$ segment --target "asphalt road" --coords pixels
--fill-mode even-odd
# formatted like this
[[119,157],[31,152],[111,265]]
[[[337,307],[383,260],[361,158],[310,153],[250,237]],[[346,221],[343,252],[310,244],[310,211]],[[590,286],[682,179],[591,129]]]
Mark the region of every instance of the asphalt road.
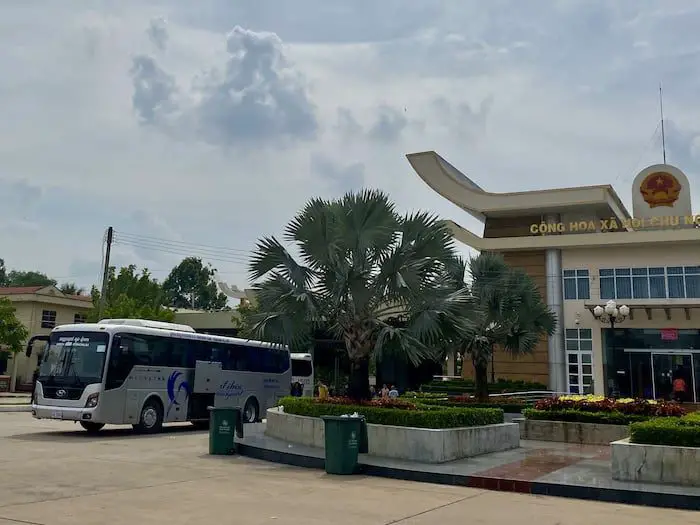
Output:
[[207,433],[191,431],[189,427],[178,427],[158,436],[134,436],[130,428],[109,430],[94,438],[71,423],[33,420],[27,413],[0,413],[0,525],[65,525],[99,524],[122,525],[236,523],[242,525],[271,524],[317,525],[430,525],[434,524],[547,525],[573,525],[661,523],[665,525],[700,523],[700,513],[513,494],[364,477],[330,477],[319,471],[298,469],[236,457],[221,458],[207,456]]

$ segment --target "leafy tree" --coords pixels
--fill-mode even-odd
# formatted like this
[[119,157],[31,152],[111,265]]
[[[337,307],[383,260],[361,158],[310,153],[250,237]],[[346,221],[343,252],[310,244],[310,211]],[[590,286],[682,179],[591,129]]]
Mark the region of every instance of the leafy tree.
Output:
[[67,295],[85,295],[85,290],[79,287],[74,283],[64,283],[59,286],[60,291]]
[[460,348],[463,354],[470,357],[474,366],[476,395],[481,400],[488,400],[488,365],[497,346],[516,356],[531,353],[543,336],[553,334],[556,327],[557,318],[543,301],[534,281],[522,270],[510,268],[505,262],[502,256],[491,253],[483,253],[469,261],[468,270],[471,278],[470,295],[470,308],[465,312],[466,322],[456,336]]
[[163,305],[165,301],[165,296],[160,283],[151,276],[148,270],[144,269],[139,273],[135,264],[121,268],[117,274],[115,266],[109,268],[104,308],[100,316],[98,312],[101,297],[99,290],[93,286],[91,293],[94,307],[88,316],[88,320],[92,322],[106,318],[136,318],[165,321],[173,321],[174,313]]
[[17,319],[14,306],[8,298],[0,298],[0,360],[6,361],[9,353],[16,353],[22,350],[23,346],[29,335],[27,330],[21,322]]
[[[448,227],[434,216],[421,212],[400,216],[386,195],[380,191],[365,190],[358,193],[349,193],[339,200],[312,199],[285,228],[285,241],[296,243],[301,255],[301,263],[297,261],[275,237],[263,237],[257,244],[250,266],[251,280],[266,278],[254,287],[259,308],[252,331],[256,338],[300,346],[307,344],[314,328],[326,327],[344,342],[351,365],[351,376],[348,394],[358,400],[369,396],[369,363],[371,357],[394,356],[417,364],[433,356],[434,350],[447,333],[461,323],[460,318],[468,298],[466,290],[454,290],[459,283],[463,283],[463,274],[456,283],[453,268],[456,262],[453,240]],[[402,323],[390,323],[388,317],[401,314]]]
[[238,335],[245,338],[254,336],[255,319],[259,312],[257,304],[244,299],[236,306],[232,321],[233,325],[238,329]]
[[220,292],[214,278],[216,270],[208,264],[204,265],[201,259],[196,257],[187,257],[177,266],[171,272],[162,285],[167,298],[168,305],[177,308],[190,308],[204,310],[220,310],[226,307],[228,298]]
[[53,286],[57,285],[57,281],[40,272],[34,271],[23,271],[11,270],[7,275],[7,286],[12,287]]
[[8,285],[8,279],[4,259],[0,258],[0,287],[7,287]]

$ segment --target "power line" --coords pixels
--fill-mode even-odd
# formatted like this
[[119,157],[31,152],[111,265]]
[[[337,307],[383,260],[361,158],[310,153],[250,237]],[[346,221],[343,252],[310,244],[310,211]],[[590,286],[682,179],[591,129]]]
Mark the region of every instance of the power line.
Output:
[[146,242],[171,246],[175,247],[196,248],[202,250],[223,253],[228,253],[240,255],[249,255],[251,251],[234,248],[187,242],[163,238],[122,232],[117,230],[115,233],[118,238],[138,242]]
[[154,243],[130,241],[118,238],[114,242],[115,245],[119,245],[164,253],[186,257],[199,256],[203,259],[214,261],[240,265],[244,265],[249,262],[245,257],[232,255],[228,256],[216,253],[198,252],[184,248],[176,248],[165,245]]

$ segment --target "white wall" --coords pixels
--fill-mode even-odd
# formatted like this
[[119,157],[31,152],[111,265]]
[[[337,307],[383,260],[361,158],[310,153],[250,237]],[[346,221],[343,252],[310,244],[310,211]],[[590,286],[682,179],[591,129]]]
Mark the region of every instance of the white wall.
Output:
[[[588,269],[591,277],[590,282],[591,297],[588,301],[564,300],[564,328],[592,328],[593,345],[594,385],[596,394],[604,394],[604,385],[601,325],[585,307],[585,303],[603,305],[606,301],[600,300],[598,272],[600,268],[648,267],[659,266],[688,266],[700,264],[700,245],[691,245],[675,246],[665,245],[661,248],[653,246],[646,247],[578,249],[562,250],[562,269]],[[690,322],[686,318],[684,310],[671,310],[672,318],[668,320],[663,310],[653,310],[650,321],[644,311],[634,311],[634,319],[626,319],[623,326],[631,328],[700,328],[700,299],[658,299],[636,300],[624,300],[626,305],[643,304],[670,304],[674,302],[684,304],[698,304],[698,310],[690,310],[691,315]]]

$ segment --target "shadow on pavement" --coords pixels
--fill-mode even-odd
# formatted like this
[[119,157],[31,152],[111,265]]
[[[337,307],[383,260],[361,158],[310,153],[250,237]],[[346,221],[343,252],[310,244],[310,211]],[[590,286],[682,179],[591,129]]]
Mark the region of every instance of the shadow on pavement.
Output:
[[205,434],[208,432],[199,430],[192,426],[165,426],[160,433],[152,434],[140,434],[136,432],[130,427],[105,428],[96,434],[91,434],[84,430],[76,424],[75,430],[63,431],[49,431],[18,434],[6,436],[6,438],[30,442],[37,441],[70,442],[111,440],[120,439],[143,439],[156,438],[160,436],[187,433],[196,433]]

